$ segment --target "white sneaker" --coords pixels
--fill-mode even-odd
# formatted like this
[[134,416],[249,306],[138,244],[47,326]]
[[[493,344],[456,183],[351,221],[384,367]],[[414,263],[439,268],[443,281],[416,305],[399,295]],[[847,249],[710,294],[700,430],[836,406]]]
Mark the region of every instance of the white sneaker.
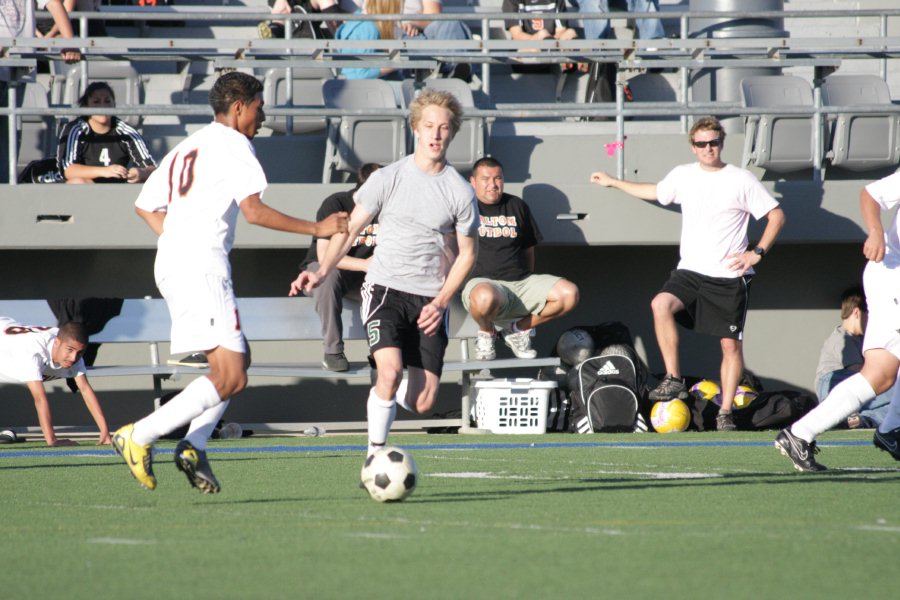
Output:
[[516,332],[504,330],[503,335],[505,344],[509,347],[517,358],[528,359],[532,359],[536,357],[537,351],[531,348],[531,341],[532,329]]
[[478,331],[475,343],[475,356],[477,360],[493,360],[496,358],[495,343],[496,336],[490,333]]

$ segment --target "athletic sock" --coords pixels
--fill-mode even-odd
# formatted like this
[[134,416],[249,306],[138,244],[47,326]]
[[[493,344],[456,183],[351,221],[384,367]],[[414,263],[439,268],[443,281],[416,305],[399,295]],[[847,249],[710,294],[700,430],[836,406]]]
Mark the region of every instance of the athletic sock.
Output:
[[414,414],[418,414],[416,410],[409,405],[407,397],[408,385],[408,381],[405,377],[401,382],[395,395],[396,403],[405,410]]
[[396,402],[392,399],[388,400],[384,400],[377,396],[373,387],[370,392],[367,404],[367,414],[369,445],[368,454],[370,455],[378,449],[386,444],[388,435],[393,421],[396,414]]
[[135,423],[132,440],[141,446],[151,444],[164,435],[179,427],[189,423],[208,409],[216,406],[222,401],[215,387],[207,377],[199,377],[192,382],[180,393],[167,403],[154,412]]
[[224,414],[231,400],[224,400],[217,405],[211,408],[206,409],[202,414],[191,421],[189,430],[184,439],[191,443],[197,450],[205,450],[207,443],[211,436],[216,426]]
[[793,425],[790,430],[793,434],[808,442],[814,441],[816,436],[832,428],[852,414],[859,411],[862,405],[874,398],[876,393],[867,380],[861,374],[857,373],[836,386],[818,406]]

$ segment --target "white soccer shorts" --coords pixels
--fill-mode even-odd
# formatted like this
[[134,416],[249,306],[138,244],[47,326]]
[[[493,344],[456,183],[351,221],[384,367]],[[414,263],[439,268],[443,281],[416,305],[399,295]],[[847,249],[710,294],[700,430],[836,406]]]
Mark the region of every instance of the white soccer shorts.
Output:
[[863,346],[864,352],[870,349],[882,348],[888,350],[892,354],[900,358],[900,334],[898,330],[900,326],[900,269],[893,269],[885,266],[884,262],[879,263],[869,262],[864,271],[864,284],[868,309],[868,322],[866,328]]
[[220,346],[235,352],[246,353],[245,341],[241,329],[236,301],[230,280],[219,276],[207,275],[199,277],[169,277],[159,283],[159,289],[166,301],[172,322],[170,350],[172,354],[208,351]]

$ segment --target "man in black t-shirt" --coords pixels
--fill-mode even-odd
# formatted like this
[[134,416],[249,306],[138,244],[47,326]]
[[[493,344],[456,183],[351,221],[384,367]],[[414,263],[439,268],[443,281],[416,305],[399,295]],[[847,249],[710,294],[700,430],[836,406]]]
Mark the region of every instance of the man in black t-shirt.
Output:
[[[377,218],[359,233],[348,253],[329,274],[323,282],[312,291],[316,310],[321,320],[324,351],[322,364],[325,369],[339,372],[348,370],[349,364],[344,352],[342,314],[344,297],[349,296],[359,300],[361,287],[376,244],[378,228]],[[317,220],[321,220],[336,212],[352,212],[355,205],[353,194],[380,165],[368,162],[359,169],[357,186],[352,190],[335,193],[324,200],[317,213]],[[318,259],[326,255],[330,239],[315,238],[300,268],[301,272],[305,270],[319,270]]]
[[578,304],[579,290],[572,282],[557,276],[534,273],[534,248],[541,240],[541,234],[527,205],[520,198],[503,193],[503,168],[498,160],[487,157],[475,162],[470,181],[476,192],[480,216],[479,247],[476,263],[462,292],[462,303],[479,325],[475,348],[476,359],[491,360],[496,357],[495,347],[496,327],[497,323],[508,323],[510,328],[501,330],[505,343],[518,358],[534,358],[537,352],[531,348],[532,329],[540,324],[570,312]]

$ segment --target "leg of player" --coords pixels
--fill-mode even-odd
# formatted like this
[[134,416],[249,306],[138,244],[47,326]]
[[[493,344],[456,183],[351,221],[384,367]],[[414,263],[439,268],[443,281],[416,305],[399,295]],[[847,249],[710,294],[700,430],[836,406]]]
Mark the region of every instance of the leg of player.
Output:
[[387,438],[396,413],[396,394],[403,376],[403,364],[401,350],[395,347],[385,347],[375,350],[373,357],[377,370],[377,377],[375,385],[371,390],[367,404],[367,417],[369,441],[368,456],[387,444]]
[[895,385],[891,394],[891,399],[881,424],[877,428],[873,436],[873,442],[876,447],[890,453],[895,460],[900,460],[900,386]]
[[733,431],[735,427],[731,413],[735,394],[743,369],[742,341],[728,338],[721,338],[720,343],[723,357],[720,371],[721,383],[721,396],[722,402],[717,421],[717,431]]
[[674,315],[685,308],[684,304],[673,294],[666,292],[661,292],[652,299],[651,306],[654,319],[654,328],[659,348],[662,355],[666,371],[666,376],[659,386],[650,392],[650,400],[655,401],[668,400],[678,396],[687,390],[681,378],[678,349],[679,343],[679,335]]
[[408,388],[406,396],[406,402],[408,402],[410,410],[417,414],[426,414],[431,410],[435,402],[439,386],[440,377],[436,374],[421,368],[413,367],[408,367],[407,372]]
[[496,356],[495,343],[496,337],[495,320],[503,304],[504,298],[502,291],[490,283],[483,282],[476,285],[469,294],[468,310],[479,326],[475,344],[475,354],[477,360],[493,360]]

